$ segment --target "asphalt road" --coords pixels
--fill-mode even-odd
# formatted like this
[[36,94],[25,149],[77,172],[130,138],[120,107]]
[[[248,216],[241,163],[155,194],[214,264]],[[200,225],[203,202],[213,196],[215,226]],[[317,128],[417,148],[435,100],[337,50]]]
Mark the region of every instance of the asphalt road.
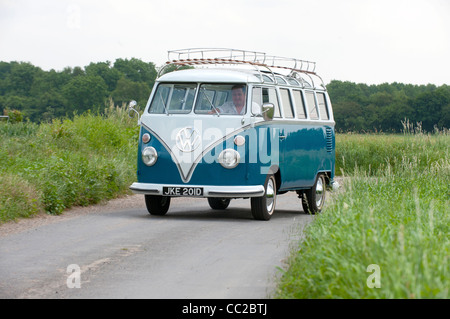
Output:
[[290,249],[296,246],[301,237],[302,230],[314,217],[302,212],[301,204],[295,193],[291,192],[277,197],[277,210],[270,221],[257,221],[252,219],[249,200],[233,200],[226,211],[215,211],[210,209],[206,199],[173,198],[170,209],[166,216],[151,216],[146,212],[143,196],[133,197],[139,201],[138,207],[109,209],[100,208],[87,214],[82,214],[26,228],[0,237],[0,298],[148,298],[237,299],[270,298],[276,283],[276,277],[280,275],[279,267],[283,268]]

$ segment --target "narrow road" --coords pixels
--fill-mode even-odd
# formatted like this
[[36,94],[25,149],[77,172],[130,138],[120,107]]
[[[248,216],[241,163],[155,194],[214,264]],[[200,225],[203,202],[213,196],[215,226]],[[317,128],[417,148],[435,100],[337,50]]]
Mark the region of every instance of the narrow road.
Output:
[[277,210],[270,221],[255,221],[251,216],[249,200],[233,200],[226,211],[215,211],[210,208],[206,199],[173,198],[167,216],[151,216],[146,211],[143,196],[139,195],[130,196],[126,201],[116,200],[119,206],[101,205],[94,208],[79,208],[67,212],[62,216],[49,216],[15,224],[0,225],[0,298],[189,298],[226,299],[270,298],[276,283],[276,278],[280,273],[277,267],[283,268],[290,249],[298,243],[303,229],[314,217],[302,212],[300,202],[295,193],[289,193],[277,197]]

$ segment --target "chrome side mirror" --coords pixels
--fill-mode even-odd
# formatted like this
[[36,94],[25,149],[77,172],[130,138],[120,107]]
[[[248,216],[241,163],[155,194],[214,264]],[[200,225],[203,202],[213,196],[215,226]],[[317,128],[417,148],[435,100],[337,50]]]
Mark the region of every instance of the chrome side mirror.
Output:
[[264,103],[262,107],[262,113],[264,120],[269,121],[273,119],[274,115],[274,104],[272,103]]
[[137,124],[140,125],[140,115],[138,111],[134,108],[137,104],[138,103],[134,100],[130,101],[129,105],[128,116],[131,118],[133,118],[134,115],[130,115],[130,112],[135,112],[137,115],[138,119]]

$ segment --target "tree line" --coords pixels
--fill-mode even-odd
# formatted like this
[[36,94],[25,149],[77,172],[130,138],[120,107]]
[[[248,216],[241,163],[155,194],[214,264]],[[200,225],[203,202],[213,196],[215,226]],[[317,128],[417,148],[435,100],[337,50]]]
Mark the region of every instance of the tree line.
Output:
[[[46,71],[27,62],[0,62],[0,114],[7,114],[11,116],[22,117],[33,122],[47,122],[53,119],[91,111],[101,111],[112,101],[116,106],[136,99],[141,106],[146,104],[157,75],[157,69],[154,63],[133,59],[118,59],[113,63],[109,61],[92,63],[84,67],[65,68],[61,71]],[[396,83],[373,85],[334,80],[326,85],[333,105],[337,131],[372,132],[376,131],[391,132],[400,132],[403,128],[402,121],[408,120],[412,123],[421,123],[423,131],[432,131],[436,128],[450,128],[450,89],[448,85],[437,86],[432,84],[418,85]]]
[[75,113],[81,114],[89,110],[94,111],[102,111],[111,98],[117,106],[135,99],[144,106],[147,100],[155,81],[157,72],[154,64],[145,62],[135,58],[130,59],[117,59],[114,63],[108,62],[91,63],[85,67],[65,68],[61,71],[50,70],[46,71],[27,62],[0,62],[0,113],[10,112],[14,110],[20,111],[24,117],[34,122],[44,122],[60,117],[71,116]]
[[350,132],[400,132],[404,129],[402,123],[409,122],[415,124],[419,123],[424,131],[431,132],[436,129],[450,128],[450,86],[444,85],[438,87],[432,84],[424,85],[417,85],[397,83],[385,83],[377,85],[358,84],[351,82],[345,82],[333,80],[326,86],[332,102],[337,131]]

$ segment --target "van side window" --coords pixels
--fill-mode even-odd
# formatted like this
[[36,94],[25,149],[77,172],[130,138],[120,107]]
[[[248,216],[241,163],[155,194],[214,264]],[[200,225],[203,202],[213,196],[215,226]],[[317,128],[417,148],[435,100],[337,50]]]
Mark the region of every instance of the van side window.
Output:
[[255,87],[253,88],[252,97],[252,102],[256,103],[260,105],[264,104],[262,102],[261,88],[259,87]]
[[296,107],[297,114],[297,118],[302,119],[306,119],[306,115],[304,103],[302,95],[302,92],[298,90],[293,90],[293,94]]
[[262,95],[263,103],[270,103],[274,104],[274,118],[278,118],[281,117],[279,107],[279,106],[276,89],[272,88],[262,88]]
[[292,104],[288,89],[280,89],[282,103],[283,105],[284,114],[285,118],[293,118]]
[[318,114],[317,107],[314,95],[314,93],[310,91],[306,91],[305,94],[306,94],[306,98],[307,106],[309,111],[310,119],[319,119]]
[[262,100],[262,89],[259,87],[254,87],[252,93],[252,105],[256,104],[258,105],[260,109],[258,113],[255,113],[252,106],[252,114],[255,115],[262,115],[260,114],[261,110],[261,106],[263,105]]
[[319,106],[320,116],[322,120],[329,120],[329,116],[326,103],[325,94],[323,93],[317,93],[317,98]]

